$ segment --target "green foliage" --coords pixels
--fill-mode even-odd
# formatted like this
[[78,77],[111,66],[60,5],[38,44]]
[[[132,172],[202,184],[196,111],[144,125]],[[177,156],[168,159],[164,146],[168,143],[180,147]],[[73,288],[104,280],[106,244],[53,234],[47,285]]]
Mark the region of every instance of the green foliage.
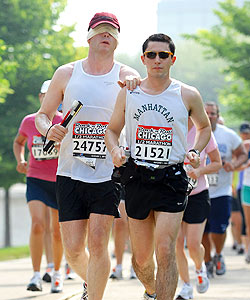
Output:
[[213,27],[210,31],[206,30],[201,30],[195,35],[186,35],[186,37],[194,40],[206,48],[205,52],[208,58],[213,59],[218,57],[224,60],[227,66],[225,67],[223,71],[227,76],[227,84],[220,94],[219,98],[221,103],[225,105],[227,109],[227,116],[231,117],[231,119],[246,120],[250,120],[250,103],[249,99],[250,91],[250,10],[250,1],[248,0],[244,1],[244,5],[241,7],[236,6],[234,0],[226,0],[223,2],[219,2],[220,10],[215,10],[215,14],[217,15],[220,21],[219,25]]
[[[39,106],[38,94],[43,81],[51,78],[56,68],[63,64],[70,62],[83,57],[87,55],[87,49],[78,49],[73,46],[74,41],[70,36],[74,29],[74,25],[69,27],[56,25],[59,16],[66,4],[66,0],[0,0],[0,35],[4,42],[5,50],[2,54],[3,63],[7,65],[14,64],[16,69],[15,72],[7,72],[4,76],[11,86],[5,85],[6,93],[12,90],[12,94],[7,95],[4,103],[0,105],[0,115],[2,116],[0,126],[0,137],[1,141],[0,156],[0,186],[7,188],[13,184],[24,180],[24,176],[16,173],[16,164],[12,149],[13,141],[21,121],[25,115],[32,113],[38,110]],[[0,89],[1,87],[1,60],[0,62]]]
[[30,255],[29,246],[22,246],[18,247],[11,247],[1,248],[0,251],[0,261],[2,261],[16,259],[27,257]]
[[250,92],[250,86],[249,82],[245,81],[239,81],[231,79],[229,85],[226,85],[226,88],[222,90],[219,96],[219,102],[224,105],[227,109],[227,113],[228,123],[233,125],[233,126],[238,128],[240,124],[244,119],[250,121],[250,102],[249,98]]
[[46,30],[51,30],[51,25],[55,23],[59,17],[60,12],[64,10],[67,0],[60,0],[56,1],[37,0],[0,0],[0,35],[3,40],[8,44],[13,45],[25,43],[27,41],[35,40],[39,34]]
[[217,58],[213,60],[213,63],[209,60],[203,55],[204,48],[198,45],[192,41],[188,41],[184,40],[179,42],[176,47],[176,61],[172,68],[171,75],[175,78],[197,88],[201,94],[204,101],[218,101],[218,90],[225,86],[225,80],[224,75],[220,73],[220,69],[221,71],[225,65],[221,59]]
[[10,87],[10,85],[9,81],[5,78],[7,73],[14,72],[15,70],[15,63],[5,60],[2,58],[6,52],[7,48],[3,40],[0,40],[0,105],[4,102],[7,95],[13,93],[13,91]]
[[[16,72],[15,71],[16,64],[7,60],[3,60],[2,56],[3,57],[7,50],[7,48],[3,40],[0,40],[0,111],[1,113],[1,108],[4,107],[5,99],[7,95],[13,93],[14,91],[10,88],[10,84],[6,77],[8,74],[12,74]],[[4,164],[5,164],[4,157],[4,148],[1,147],[0,152],[0,164],[1,168],[0,169],[0,173],[2,172],[1,169],[2,169]],[[1,146],[5,142],[1,140]],[[2,115],[0,116],[4,116],[4,114]]]

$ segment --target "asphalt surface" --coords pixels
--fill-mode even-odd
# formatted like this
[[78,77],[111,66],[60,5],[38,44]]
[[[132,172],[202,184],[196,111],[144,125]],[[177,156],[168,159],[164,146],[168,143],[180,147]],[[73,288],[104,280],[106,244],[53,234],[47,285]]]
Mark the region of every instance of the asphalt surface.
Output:
[[[26,290],[26,286],[32,276],[31,258],[22,259],[0,262],[0,299],[9,300],[22,300],[26,299],[45,300],[56,300],[54,299],[64,300],[68,299],[73,300],[80,300],[82,289],[82,280],[78,277],[73,280],[65,280],[63,292],[58,294],[50,294],[50,283],[43,283],[43,292],[32,292]],[[227,240],[224,253],[227,270],[226,274],[222,276],[215,276],[210,282],[209,290],[204,294],[198,294],[195,288],[195,278],[194,265],[190,259],[190,270],[191,282],[194,287],[194,299],[199,300],[215,300],[219,299],[226,300],[250,300],[250,264],[245,263],[244,255],[237,255],[231,248],[230,236]],[[103,300],[137,300],[141,299],[145,289],[137,279],[129,280],[130,270],[130,254],[126,252],[124,257],[123,268],[123,275],[124,279],[119,281],[109,279]],[[41,273],[46,269],[45,259],[43,257]],[[63,275],[64,271],[65,262],[63,262],[61,271]],[[115,259],[112,257],[112,267],[115,267]],[[110,247],[110,254],[113,247],[111,242]]]

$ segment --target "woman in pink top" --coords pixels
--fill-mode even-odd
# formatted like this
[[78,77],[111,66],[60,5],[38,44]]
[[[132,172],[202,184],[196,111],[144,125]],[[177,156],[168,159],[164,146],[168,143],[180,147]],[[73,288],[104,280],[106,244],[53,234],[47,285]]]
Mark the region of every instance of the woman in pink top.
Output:
[[[200,154],[201,163],[199,168],[193,169],[190,165],[186,164],[186,169],[187,175],[191,178],[190,182],[194,188],[188,198],[188,203],[185,211],[184,212],[183,219],[179,233],[176,246],[177,260],[179,272],[181,278],[183,282],[181,289],[176,299],[193,299],[193,289],[190,283],[187,258],[184,251],[184,243],[185,237],[190,256],[194,262],[196,270],[196,287],[198,292],[202,293],[206,292],[209,286],[209,281],[207,277],[206,267],[204,261],[204,248],[201,242],[203,233],[210,208],[210,204],[208,190],[208,181],[205,174],[216,173],[221,167],[221,160],[216,141],[212,133],[209,143]],[[192,149],[193,147],[195,136],[195,128],[191,119],[189,117],[188,124],[188,135],[187,139],[188,145],[188,149]],[[210,164],[206,165],[207,154],[210,160]]]
[[[30,252],[32,260],[34,275],[27,287],[27,290],[36,291],[42,291],[40,268],[43,251],[43,246],[46,223],[46,211],[49,206],[52,218],[52,228],[53,234],[52,241],[54,268],[54,273],[52,277],[52,283],[51,292],[58,292],[62,291],[62,279],[59,272],[63,251],[59,225],[58,219],[58,215],[55,184],[56,180],[56,173],[58,161],[58,152],[56,148],[49,154],[43,151],[44,138],[38,131],[35,126],[35,118],[36,114],[29,114],[22,121],[17,135],[14,141],[13,148],[14,153],[17,163],[17,171],[26,175],[27,188],[26,195],[32,222],[30,236]],[[42,102],[48,89],[51,80],[43,82],[39,96],[40,102]],[[53,120],[53,124],[62,122],[62,114],[57,112]],[[25,146],[26,142],[29,150],[29,163],[25,159]]]

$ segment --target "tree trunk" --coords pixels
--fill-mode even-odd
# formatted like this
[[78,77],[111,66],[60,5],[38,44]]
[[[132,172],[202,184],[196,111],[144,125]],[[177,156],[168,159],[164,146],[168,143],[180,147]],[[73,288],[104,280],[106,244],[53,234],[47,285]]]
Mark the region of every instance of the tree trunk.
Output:
[[9,193],[9,188],[8,188],[6,189],[5,190],[5,247],[9,247],[11,246],[10,235],[10,207],[9,202],[10,204]]

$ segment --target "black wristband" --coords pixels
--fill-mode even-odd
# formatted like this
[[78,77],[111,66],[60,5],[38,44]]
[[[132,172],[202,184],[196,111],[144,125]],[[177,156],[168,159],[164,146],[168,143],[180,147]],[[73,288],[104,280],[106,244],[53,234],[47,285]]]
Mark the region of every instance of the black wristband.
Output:
[[52,124],[48,129],[46,133],[44,141],[43,148],[44,149],[46,142],[49,130],[56,124]]
[[191,149],[187,152],[193,152],[196,153],[200,158],[200,151],[196,149]]

